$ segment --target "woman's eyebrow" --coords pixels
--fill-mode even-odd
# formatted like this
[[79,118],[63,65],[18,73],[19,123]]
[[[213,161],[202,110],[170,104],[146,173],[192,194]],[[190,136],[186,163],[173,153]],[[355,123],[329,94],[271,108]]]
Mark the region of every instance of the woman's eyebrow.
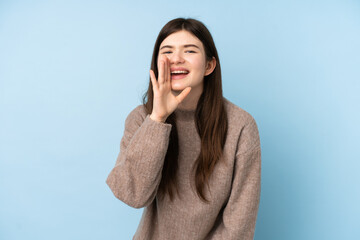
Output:
[[[182,46],[186,48],[189,47],[195,47],[199,49],[200,49],[197,45],[193,44],[187,44]],[[164,45],[166,46],[162,46],[160,49],[160,50],[164,48],[175,48],[173,46],[169,45]]]

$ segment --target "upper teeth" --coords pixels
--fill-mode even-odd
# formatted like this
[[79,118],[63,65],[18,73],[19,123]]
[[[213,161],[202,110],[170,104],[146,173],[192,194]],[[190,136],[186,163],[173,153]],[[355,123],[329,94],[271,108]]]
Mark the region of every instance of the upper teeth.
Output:
[[172,71],[171,73],[173,74],[174,73],[189,73],[186,71]]

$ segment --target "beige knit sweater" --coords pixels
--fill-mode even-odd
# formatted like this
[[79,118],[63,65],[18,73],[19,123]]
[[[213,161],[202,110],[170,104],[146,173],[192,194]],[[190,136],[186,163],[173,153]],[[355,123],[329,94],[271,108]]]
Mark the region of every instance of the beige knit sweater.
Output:
[[260,141],[257,125],[253,117],[244,110],[224,98],[226,108],[228,115],[228,131],[225,144],[223,160],[217,164],[209,182],[210,190],[206,187],[205,194],[210,203],[205,203],[198,198],[193,186],[194,176],[190,175],[192,165],[200,152],[200,138],[197,133],[194,118],[194,111],[175,110],[179,142],[179,167],[178,172],[180,199],[175,193],[175,199],[171,202],[167,196],[161,200],[157,196],[157,191],[161,178],[163,163],[167,149],[172,125],[152,120],[141,104],[132,110],[126,119],[124,133],[120,145],[120,151],[115,166],[111,171],[106,182],[116,197],[130,206],[136,208],[145,208],[139,225],[133,239],[138,240],[154,239],[159,240],[174,240],[181,239],[186,240],[205,239],[210,240],[231,239],[244,240],[253,239],[260,197],[261,156]]

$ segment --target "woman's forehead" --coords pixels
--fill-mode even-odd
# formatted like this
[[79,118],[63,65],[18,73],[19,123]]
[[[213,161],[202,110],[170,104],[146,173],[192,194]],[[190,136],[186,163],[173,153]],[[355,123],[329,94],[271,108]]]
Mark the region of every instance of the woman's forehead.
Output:
[[177,47],[183,47],[186,45],[197,45],[198,47],[202,47],[202,44],[200,40],[195,36],[191,33],[185,30],[181,30],[171,34],[164,39],[160,45],[160,49],[161,48],[166,45],[168,46]]

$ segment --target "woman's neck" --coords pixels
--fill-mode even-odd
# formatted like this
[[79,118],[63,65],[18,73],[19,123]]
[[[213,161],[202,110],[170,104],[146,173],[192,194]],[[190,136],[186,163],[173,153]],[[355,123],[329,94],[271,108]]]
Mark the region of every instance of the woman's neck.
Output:
[[[187,111],[196,110],[197,104],[200,97],[203,89],[202,88],[200,89],[192,89],[190,92],[183,100],[178,106],[178,109]],[[181,91],[180,91],[172,91],[177,95],[181,93]]]

